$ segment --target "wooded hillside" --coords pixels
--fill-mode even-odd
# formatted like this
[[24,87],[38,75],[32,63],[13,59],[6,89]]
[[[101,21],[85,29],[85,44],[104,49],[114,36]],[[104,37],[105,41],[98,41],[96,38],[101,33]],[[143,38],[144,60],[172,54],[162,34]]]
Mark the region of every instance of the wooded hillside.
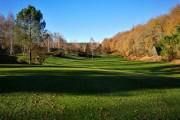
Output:
[[[113,53],[130,58],[135,57],[154,56],[158,56],[157,44],[160,40],[164,36],[173,34],[176,30],[176,26],[179,25],[180,25],[180,5],[177,5],[176,7],[171,10],[168,14],[157,17],[152,19],[145,24],[141,25],[137,25],[137,26],[128,31],[119,33],[113,37],[109,39],[105,39],[102,44],[103,44],[104,49],[108,52]],[[178,56],[180,56],[179,52],[178,51]]]

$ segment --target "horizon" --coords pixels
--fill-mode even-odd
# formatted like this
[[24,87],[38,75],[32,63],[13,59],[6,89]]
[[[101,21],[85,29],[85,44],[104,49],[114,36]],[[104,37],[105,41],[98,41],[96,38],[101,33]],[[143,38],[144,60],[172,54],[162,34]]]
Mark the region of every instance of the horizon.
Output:
[[69,42],[78,42],[83,43],[89,42],[90,38],[94,38],[97,42],[101,42],[104,38],[108,38],[112,37],[118,33],[129,30],[134,26],[145,23],[151,19],[167,13],[174,7],[178,4],[180,4],[180,0],[173,0],[164,2],[164,0],[142,0],[138,2],[132,4],[132,0],[125,0],[121,1],[115,0],[85,0],[87,1],[81,0],[64,0],[58,1],[48,2],[48,0],[44,0],[43,2],[39,0],[31,0],[27,1],[23,0],[20,2],[13,0],[6,1],[0,0],[0,6],[2,5],[4,7],[0,7],[0,13],[6,16],[9,12],[13,13],[15,17],[18,12],[29,5],[33,5],[34,6],[43,13],[44,20],[46,21],[46,29],[52,32],[58,32]]

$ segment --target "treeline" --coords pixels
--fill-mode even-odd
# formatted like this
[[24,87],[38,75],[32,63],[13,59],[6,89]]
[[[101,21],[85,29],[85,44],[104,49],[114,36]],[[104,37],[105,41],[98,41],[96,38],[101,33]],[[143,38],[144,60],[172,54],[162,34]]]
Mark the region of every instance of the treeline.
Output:
[[38,10],[34,7],[30,5],[28,7],[23,9],[18,13],[16,17],[14,17],[12,13],[7,16],[0,15],[0,63],[3,58],[12,57],[12,56],[17,57],[17,62],[21,63],[38,64],[42,64],[46,57],[50,55],[61,57],[65,56],[67,54],[76,54],[80,56],[88,57],[92,57],[102,52],[102,48],[101,44],[98,43],[92,38],[89,43],[67,43],[66,39],[61,35],[58,33],[52,33],[46,29],[45,30],[46,24],[46,23],[43,18],[43,15],[40,10]]
[[[171,60],[180,57],[180,51],[179,46],[180,48],[179,41],[180,41],[179,36],[179,29],[178,25],[180,25],[180,5],[178,5],[174,8],[173,8],[169,14],[163,15],[156,18],[152,19],[148,22],[147,23],[142,25],[138,25],[130,30],[125,32],[119,33],[110,39],[105,39],[102,44],[107,53],[115,53],[126,57],[130,59],[133,58],[141,58],[147,56],[151,57],[152,56],[162,56],[162,59],[167,60]],[[168,40],[174,44],[172,44],[165,41],[169,41]],[[168,49],[173,48],[175,47],[175,49],[171,50]],[[174,43],[174,39],[176,39],[175,45]],[[172,51],[174,52],[169,52]]]

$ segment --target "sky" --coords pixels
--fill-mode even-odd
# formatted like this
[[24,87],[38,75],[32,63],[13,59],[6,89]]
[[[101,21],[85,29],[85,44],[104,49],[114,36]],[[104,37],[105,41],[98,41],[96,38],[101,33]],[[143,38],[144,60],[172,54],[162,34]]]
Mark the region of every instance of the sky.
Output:
[[113,36],[119,32],[122,32],[130,29],[134,26],[145,23],[150,19],[167,13],[175,6],[179,3],[180,5],[180,0],[0,0],[0,14],[6,15],[9,13],[13,13],[16,17],[16,15],[21,9],[26,7],[29,5],[33,5],[43,13],[44,20],[46,21],[46,29],[52,32],[58,32],[65,38],[70,42],[88,42],[92,38],[97,41],[101,41],[105,38],[109,38]]

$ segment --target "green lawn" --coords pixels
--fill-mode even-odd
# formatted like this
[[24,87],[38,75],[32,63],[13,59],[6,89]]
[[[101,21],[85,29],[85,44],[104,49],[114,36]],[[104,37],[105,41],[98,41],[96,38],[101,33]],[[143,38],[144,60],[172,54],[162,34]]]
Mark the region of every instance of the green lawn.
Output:
[[0,64],[0,120],[14,120],[12,119],[21,120],[35,120],[33,119],[42,120],[50,119],[53,120],[57,119],[60,120],[180,120],[180,65],[175,65],[167,63],[140,62],[138,61],[128,61],[116,56],[107,56],[91,59],[71,56],[64,58],[57,58],[51,57],[47,59],[43,65],[29,65],[7,64]]

